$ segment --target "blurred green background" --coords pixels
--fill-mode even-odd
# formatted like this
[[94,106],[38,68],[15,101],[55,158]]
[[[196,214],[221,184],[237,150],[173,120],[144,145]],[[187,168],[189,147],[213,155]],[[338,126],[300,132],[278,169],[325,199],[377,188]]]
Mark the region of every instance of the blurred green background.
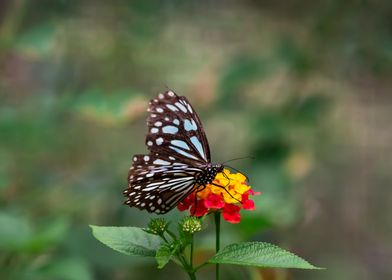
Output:
[[[88,224],[145,226],[152,215],[122,205],[122,194],[133,154],[148,151],[144,145],[147,101],[168,87],[189,99],[200,115],[209,139],[214,163],[249,155],[256,159],[231,163],[249,174],[253,188],[264,193],[256,198],[257,211],[244,213],[240,225],[223,224],[223,245],[244,240],[258,240],[276,243],[327,269],[323,271],[268,270],[223,266],[223,279],[365,279],[392,279],[392,194],[391,190],[392,122],[392,1],[281,1],[142,1],[116,1],[14,0],[0,3],[0,279],[51,279],[74,280],[105,279],[186,279],[186,275],[172,264],[159,272],[153,259],[125,257],[105,247],[92,237]],[[197,262],[209,256],[213,247],[213,222],[197,238]],[[214,279],[212,267],[200,271],[200,279]],[[173,210],[167,217],[173,221],[182,216]]]

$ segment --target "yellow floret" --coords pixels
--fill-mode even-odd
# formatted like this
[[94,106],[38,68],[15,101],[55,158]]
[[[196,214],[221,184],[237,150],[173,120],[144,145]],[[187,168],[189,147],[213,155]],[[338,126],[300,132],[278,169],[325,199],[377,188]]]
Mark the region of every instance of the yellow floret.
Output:
[[[246,177],[239,173],[231,173],[228,169],[224,169],[225,175],[222,172],[217,174],[215,179],[214,179],[213,183],[226,187],[226,189],[210,184],[207,185],[206,188],[201,191],[197,192],[198,199],[204,199],[211,193],[217,194],[223,196],[225,202],[231,204],[235,204],[241,201],[242,195],[250,189],[250,187],[243,183],[246,182]],[[228,176],[229,180],[225,177]]]
[[243,194],[248,191],[251,187],[241,183],[237,184],[239,183],[235,184],[234,188],[237,193],[242,194]]

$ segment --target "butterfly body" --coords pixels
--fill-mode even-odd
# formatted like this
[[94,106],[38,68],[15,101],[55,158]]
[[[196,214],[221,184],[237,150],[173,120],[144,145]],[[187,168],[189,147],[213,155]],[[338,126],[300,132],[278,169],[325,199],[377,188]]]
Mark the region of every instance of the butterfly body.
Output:
[[203,189],[214,180],[217,174],[223,171],[223,164],[211,164],[210,152],[208,142],[200,120],[195,111],[184,96],[177,96],[172,90],[159,94],[157,98],[150,101],[148,110],[150,114],[147,121],[148,131],[146,138],[146,145],[150,152],[146,155],[135,155],[128,176],[128,188],[122,193],[128,198],[125,202],[127,205],[158,214],[163,214],[169,211],[191,193]]
[[217,173],[222,172],[224,168],[223,165],[219,164],[208,164],[204,167],[203,171],[205,171],[201,174],[198,174],[196,177],[196,183],[200,185],[206,185],[212,183],[212,182],[215,178],[217,174]]

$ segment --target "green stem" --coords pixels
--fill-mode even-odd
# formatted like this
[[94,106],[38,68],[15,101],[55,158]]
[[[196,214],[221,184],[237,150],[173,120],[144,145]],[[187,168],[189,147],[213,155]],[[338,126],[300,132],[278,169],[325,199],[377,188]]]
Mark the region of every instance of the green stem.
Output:
[[[193,258],[193,237],[192,235],[191,249],[191,253],[190,262],[189,264],[183,253],[180,253],[176,254],[177,258],[177,263],[180,263],[185,270],[191,280],[196,280],[195,271],[192,264]],[[174,233],[167,229],[166,231],[170,237],[174,240],[177,240],[176,236]],[[162,238],[167,242],[168,242],[166,238],[163,235]]]
[[166,231],[173,240],[176,240],[177,239],[175,234],[169,230],[167,229]]
[[193,272],[188,272],[188,274],[191,280],[196,280],[196,277],[194,272],[192,271]]
[[169,244],[169,243],[165,236],[163,234],[159,236],[165,241],[165,242]]
[[191,280],[195,280],[196,278],[195,274],[195,270],[194,270],[192,265],[187,262],[186,258],[182,255],[181,257],[183,265],[183,266]]
[[203,267],[209,264],[208,262],[205,262],[203,263],[193,269],[196,271],[197,271]]
[[[218,210],[214,215],[215,220],[216,232],[216,253],[218,253],[220,248],[220,213]],[[216,280],[219,280],[219,264],[216,264]]]
[[192,268],[193,270],[193,259],[194,243],[194,237],[192,234],[191,240],[190,255],[190,265]]

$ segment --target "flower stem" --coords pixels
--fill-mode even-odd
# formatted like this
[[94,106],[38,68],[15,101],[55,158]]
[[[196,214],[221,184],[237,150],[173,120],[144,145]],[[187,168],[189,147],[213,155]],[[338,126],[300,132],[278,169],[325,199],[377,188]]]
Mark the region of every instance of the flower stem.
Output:
[[194,272],[192,272],[188,273],[188,274],[191,280],[196,280],[196,277]]
[[193,233],[191,239],[190,255],[190,265],[193,269],[193,259],[194,243],[194,238]]
[[[215,222],[216,230],[216,253],[218,253],[220,248],[220,212],[218,211],[214,213]],[[219,264],[216,264],[216,280],[219,280]]]
[[184,255],[180,253],[180,254],[177,255],[178,259],[182,265],[182,266],[188,275],[191,280],[196,280],[195,271],[195,270],[192,265],[189,264],[186,259]]

